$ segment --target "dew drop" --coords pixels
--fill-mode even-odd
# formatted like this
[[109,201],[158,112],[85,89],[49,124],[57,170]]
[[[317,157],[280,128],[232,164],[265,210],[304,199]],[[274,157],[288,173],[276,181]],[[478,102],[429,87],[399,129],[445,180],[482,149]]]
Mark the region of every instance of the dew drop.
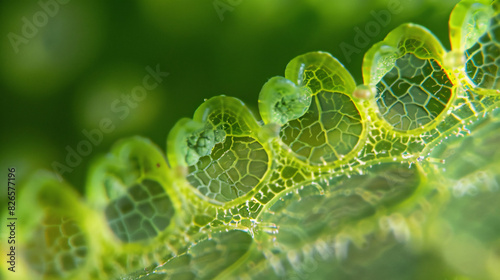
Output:
[[450,69],[455,69],[461,67],[466,63],[466,59],[465,55],[461,52],[454,50],[456,51],[451,51],[444,54],[443,59],[443,66]]
[[372,98],[374,95],[375,90],[369,86],[365,85],[358,85],[354,91],[352,92],[353,97],[364,100],[368,100]]

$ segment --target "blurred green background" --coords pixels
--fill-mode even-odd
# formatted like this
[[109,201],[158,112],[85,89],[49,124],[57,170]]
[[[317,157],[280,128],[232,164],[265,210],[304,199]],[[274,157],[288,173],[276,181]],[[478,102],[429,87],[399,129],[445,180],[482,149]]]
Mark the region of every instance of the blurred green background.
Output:
[[[448,21],[451,10],[458,1],[438,0],[323,1],[317,0],[218,0],[112,1],[43,0],[39,1],[3,1],[0,5],[0,27],[3,38],[0,48],[0,89],[2,97],[2,137],[0,141],[1,168],[16,167],[18,180],[22,180],[35,170],[41,168],[52,170],[54,161],[66,165],[67,146],[76,150],[79,143],[86,138],[82,131],[98,129],[102,118],[109,118],[116,128],[112,133],[104,133],[102,143],[92,146],[91,152],[70,172],[65,172],[62,177],[83,193],[88,167],[94,157],[106,153],[117,139],[138,134],[147,137],[164,149],[167,134],[176,121],[182,117],[190,117],[205,98],[223,94],[238,97],[256,112],[258,95],[262,85],[271,77],[284,74],[285,65],[294,57],[306,52],[320,50],[329,52],[340,60],[353,75],[357,83],[362,83],[361,72],[362,57],[371,45],[383,39],[390,30],[405,22],[419,23],[430,29],[449,50]],[[111,110],[113,102],[120,102],[121,95],[130,95],[133,88],[142,84],[143,77],[147,75],[146,66],[157,67],[170,74],[134,108],[129,107],[130,113],[121,120],[122,115]],[[373,14],[388,12],[388,5],[396,5],[400,12],[391,14],[384,27],[378,23],[379,31],[375,27]],[[373,28],[366,44],[355,44],[356,29]],[[340,47],[342,42],[358,48],[348,58]]]

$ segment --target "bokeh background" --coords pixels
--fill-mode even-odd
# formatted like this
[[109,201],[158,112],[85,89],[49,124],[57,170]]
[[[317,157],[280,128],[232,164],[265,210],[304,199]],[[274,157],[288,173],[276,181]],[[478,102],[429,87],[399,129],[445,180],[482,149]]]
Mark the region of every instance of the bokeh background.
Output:
[[[371,45],[383,39],[390,30],[405,22],[412,22],[427,26],[449,50],[448,21],[451,10],[458,1],[440,0],[352,0],[348,1],[292,0],[167,0],[117,1],[73,0],[59,1],[43,0],[39,1],[1,1],[0,8],[0,74],[2,136],[0,140],[1,169],[6,173],[7,167],[16,166],[18,180],[22,181],[34,171],[41,168],[52,170],[54,161],[66,165],[67,147],[75,149],[79,142],[86,139],[81,130],[97,130],[101,119],[109,117],[117,128],[111,133],[105,133],[101,144],[92,146],[92,151],[70,172],[66,172],[61,176],[82,193],[89,165],[96,156],[106,153],[117,139],[134,135],[141,135],[147,137],[164,149],[168,132],[178,119],[191,116],[204,99],[223,94],[238,97],[256,112],[258,95],[262,85],[271,77],[284,74],[285,65],[295,56],[311,51],[324,50],[338,58],[353,75],[357,83],[362,83],[361,68],[363,55]],[[122,121],[110,106],[123,95],[130,95],[133,88],[142,84],[143,77],[148,74],[146,67],[157,67],[170,74],[133,109]],[[347,58],[339,46],[342,42],[355,46],[355,27],[363,30],[374,20],[373,12],[387,11],[389,2],[400,7],[401,13],[391,15],[387,25],[372,33],[366,46],[358,46],[358,52]],[[47,12],[39,3],[52,3]]]

